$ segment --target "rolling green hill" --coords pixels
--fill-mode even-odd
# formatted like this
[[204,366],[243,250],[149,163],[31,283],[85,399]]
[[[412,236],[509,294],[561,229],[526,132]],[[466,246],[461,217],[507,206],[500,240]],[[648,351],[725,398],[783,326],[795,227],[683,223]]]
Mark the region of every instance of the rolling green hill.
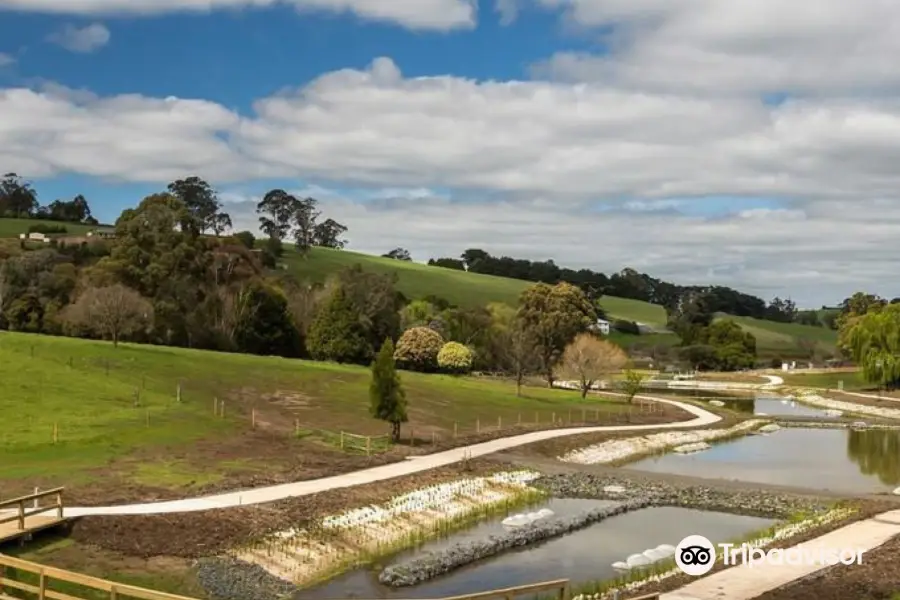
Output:
[[[367,271],[398,274],[398,289],[411,299],[434,294],[460,306],[483,306],[494,301],[515,305],[520,294],[531,282],[501,277],[466,272],[342,250],[314,248],[305,258],[287,248],[283,263],[298,279],[322,283],[329,275],[358,263]],[[795,358],[802,356],[799,339],[815,341],[822,351],[832,351],[836,340],[836,333],[828,329],[795,324],[778,323],[743,317],[733,317],[746,329],[757,337],[759,355],[764,358],[776,356]],[[665,328],[666,314],[663,307],[645,302],[605,295],[600,302],[610,318],[634,321],[658,328]],[[677,343],[677,338],[669,333],[638,336],[614,334],[612,339],[626,346],[640,342],[643,346]],[[22,219],[0,219],[0,238],[13,238],[26,231],[29,226],[41,221]],[[77,224],[67,224],[70,233],[84,233],[93,227]]]
[[67,229],[67,233],[77,235],[86,233],[96,228],[97,226],[74,223],[61,223],[53,221],[40,220],[36,219],[0,219],[0,238],[18,238],[19,234],[23,233],[27,233],[30,226],[39,224],[52,225],[64,225]]
[[[323,281],[334,272],[358,263],[367,271],[386,273],[395,272],[398,276],[398,289],[408,297],[415,298],[433,294],[461,306],[483,306],[492,302],[500,302],[515,305],[521,292],[532,283],[525,281],[461,271],[340,250],[313,248],[305,259],[292,251],[285,254],[285,263],[299,278],[317,282]],[[631,320],[659,327],[665,327],[666,311],[660,306],[635,300],[605,296],[601,300],[601,304],[610,317]]]

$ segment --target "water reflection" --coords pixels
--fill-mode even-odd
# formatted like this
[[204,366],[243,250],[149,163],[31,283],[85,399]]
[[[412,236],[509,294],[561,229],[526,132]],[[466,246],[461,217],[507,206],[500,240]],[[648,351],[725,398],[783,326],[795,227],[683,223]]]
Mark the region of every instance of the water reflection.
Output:
[[[769,435],[750,436],[714,445],[708,450],[690,455],[669,454],[648,458],[631,464],[626,468],[647,471],[809,488],[861,493],[883,492],[896,481],[889,477],[896,471],[896,453],[889,457],[890,448],[896,448],[897,440],[887,441],[882,436],[897,435],[895,431],[872,431],[856,432],[843,429],[816,429],[788,428]],[[873,434],[864,441],[851,441],[850,435]],[[851,443],[858,449],[852,453],[847,450]]]
[[850,431],[847,443],[847,456],[858,465],[860,471],[866,475],[875,475],[884,485],[895,485],[900,484],[900,431],[894,430],[870,430],[868,431]]
[[[347,573],[319,586],[296,592],[293,600],[316,600],[362,598],[439,598],[568,577],[575,583],[614,578],[617,574],[610,564],[624,559],[627,555],[640,552],[663,543],[675,545],[687,535],[701,534],[715,541],[724,541],[737,538],[769,526],[774,522],[768,519],[672,507],[658,507],[645,509],[614,517],[582,530],[523,549],[493,557],[413,587],[397,588],[383,586],[377,582],[378,570],[361,569]],[[417,550],[402,553],[392,560],[400,560],[422,552],[432,551],[451,542],[459,541],[460,537],[452,536],[449,541],[426,544]]]

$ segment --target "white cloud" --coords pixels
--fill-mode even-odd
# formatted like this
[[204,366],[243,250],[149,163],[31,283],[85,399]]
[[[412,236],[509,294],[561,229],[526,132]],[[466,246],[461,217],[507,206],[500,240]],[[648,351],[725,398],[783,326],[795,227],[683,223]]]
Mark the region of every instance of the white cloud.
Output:
[[325,11],[335,13],[352,13],[361,18],[398,24],[412,29],[433,30],[442,30],[473,27],[477,16],[477,0],[234,0],[0,0],[0,10],[9,10],[76,15],[153,15],[177,12],[208,12],[213,10],[268,7],[278,4],[293,6],[300,11]]
[[8,66],[15,64],[16,60],[12,55],[5,53],[0,52],[0,68]]
[[[808,210],[750,211],[729,218],[707,219],[648,213],[610,212],[587,219],[582,213],[537,206],[529,201],[489,204],[459,203],[443,198],[404,199],[372,205],[350,201],[336,193],[320,189],[295,191],[321,199],[323,214],[349,226],[350,249],[379,255],[396,246],[408,248],[419,263],[436,256],[458,256],[465,248],[478,247],[495,254],[534,259],[553,258],[558,265],[576,268],[585,267],[610,273],[628,266],[680,283],[729,285],[766,298],[789,295],[804,306],[816,307],[825,302],[836,302],[857,289],[875,290],[890,297],[900,294],[900,284],[883,277],[894,269],[893,253],[897,250],[896,224],[900,218],[900,205],[874,201],[850,205],[840,202],[826,202]],[[256,230],[255,200],[229,204],[237,228]]]
[[47,40],[72,52],[83,53],[91,53],[103,47],[109,43],[111,35],[107,27],[100,23],[94,23],[83,27],[77,27],[70,24],[65,25],[61,30],[48,35]]
[[[628,265],[676,282],[718,282],[770,296],[789,295],[809,303],[836,301],[861,287],[900,296],[886,273],[892,273],[889,258],[900,251],[900,172],[895,168],[900,150],[900,101],[891,95],[868,97],[820,93],[772,107],[762,104],[755,94],[704,90],[686,76],[683,90],[663,79],[656,85],[624,80],[596,83],[475,81],[452,77],[408,78],[386,57],[362,71],[346,70],[328,73],[298,90],[258,100],[251,116],[242,116],[213,101],[133,96],[101,97],[56,86],[0,90],[0,165],[33,178],[74,172],[127,181],[162,182],[197,173],[224,189],[254,189],[253,179],[281,177],[387,190],[345,200],[318,191],[314,196],[328,198],[327,214],[348,223],[354,248],[381,252],[401,244],[422,259],[480,245],[493,253],[556,259],[559,264],[615,270]],[[679,216],[674,212],[705,196],[781,197],[790,201],[785,210],[757,209],[708,220]],[[633,27],[654,34],[675,8],[641,17]],[[584,206],[597,201],[632,206],[630,211],[585,212]],[[244,193],[230,192],[229,203],[238,213]],[[432,190],[450,190],[453,200],[436,198]]]
[[564,9],[568,21],[587,29],[616,26],[609,53],[598,56],[564,52],[537,66],[536,73],[568,80],[597,81],[644,90],[672,90],[710,94],[743,92],[854,93],[900,89],[900,64],[893,58],[900,53],[900,3],[881,0],[797,0],[791,3],[774,0],[534,0],[543,7]]
[[519,8],[518,0],[495,0],[495,11],[500,15],[500,23],[505,26],[513,23],[518,18]]

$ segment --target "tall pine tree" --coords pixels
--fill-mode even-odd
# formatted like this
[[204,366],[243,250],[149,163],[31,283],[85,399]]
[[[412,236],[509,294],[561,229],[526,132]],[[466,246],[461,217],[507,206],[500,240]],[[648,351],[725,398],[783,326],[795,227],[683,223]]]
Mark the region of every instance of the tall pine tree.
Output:
[[370,401],[370,410],[373,417],[390,423],[392,439],[397,443],[400,439],[400,432],[401,424],[408,421],[406,396],[399,375],[396,370],[394,356],[394,345],[391,339],[387,338],[378,353],[372,365],[372,378],[369,391]]

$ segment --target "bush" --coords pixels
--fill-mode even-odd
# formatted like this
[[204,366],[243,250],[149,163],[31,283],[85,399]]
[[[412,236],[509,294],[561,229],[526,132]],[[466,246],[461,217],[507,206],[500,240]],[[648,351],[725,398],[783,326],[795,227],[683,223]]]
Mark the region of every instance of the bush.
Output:
[[414,327],[405,331],[398,341],[394,355],[395,360],[404,369],[427,372],[436,370],[438,355],[444,345],[444,341],[440,334],[428,327]]
[[365,364],[371,360],[374,355],[373,348],[367,339],[365,330],[360,322],[360,317],[352,302],[342,287],[338,287],[323,307],[316,315],[310,327],[306,343],[308,351],[315,360],[327,360],[343,363]]
[[28,233],[57,234],[64,234],[68,232],[67,227],[63,225],[41,223],[28,226]]
[[237,233],[233,236],[237,241],[248,249],[254,249],[256,239],[254,235],[249,231],[242,231]]
[[783,359],[779,357],[775,357],[771,359],[770,363],[770,367],[774,369],[782,369]]
[[437,363],[440,368],[445,371],[458,374],[467,373],[471,371],[473,365],[474,357],[472,352],[468,347],[456,342],[449,342],[444,344],[437,356]]

